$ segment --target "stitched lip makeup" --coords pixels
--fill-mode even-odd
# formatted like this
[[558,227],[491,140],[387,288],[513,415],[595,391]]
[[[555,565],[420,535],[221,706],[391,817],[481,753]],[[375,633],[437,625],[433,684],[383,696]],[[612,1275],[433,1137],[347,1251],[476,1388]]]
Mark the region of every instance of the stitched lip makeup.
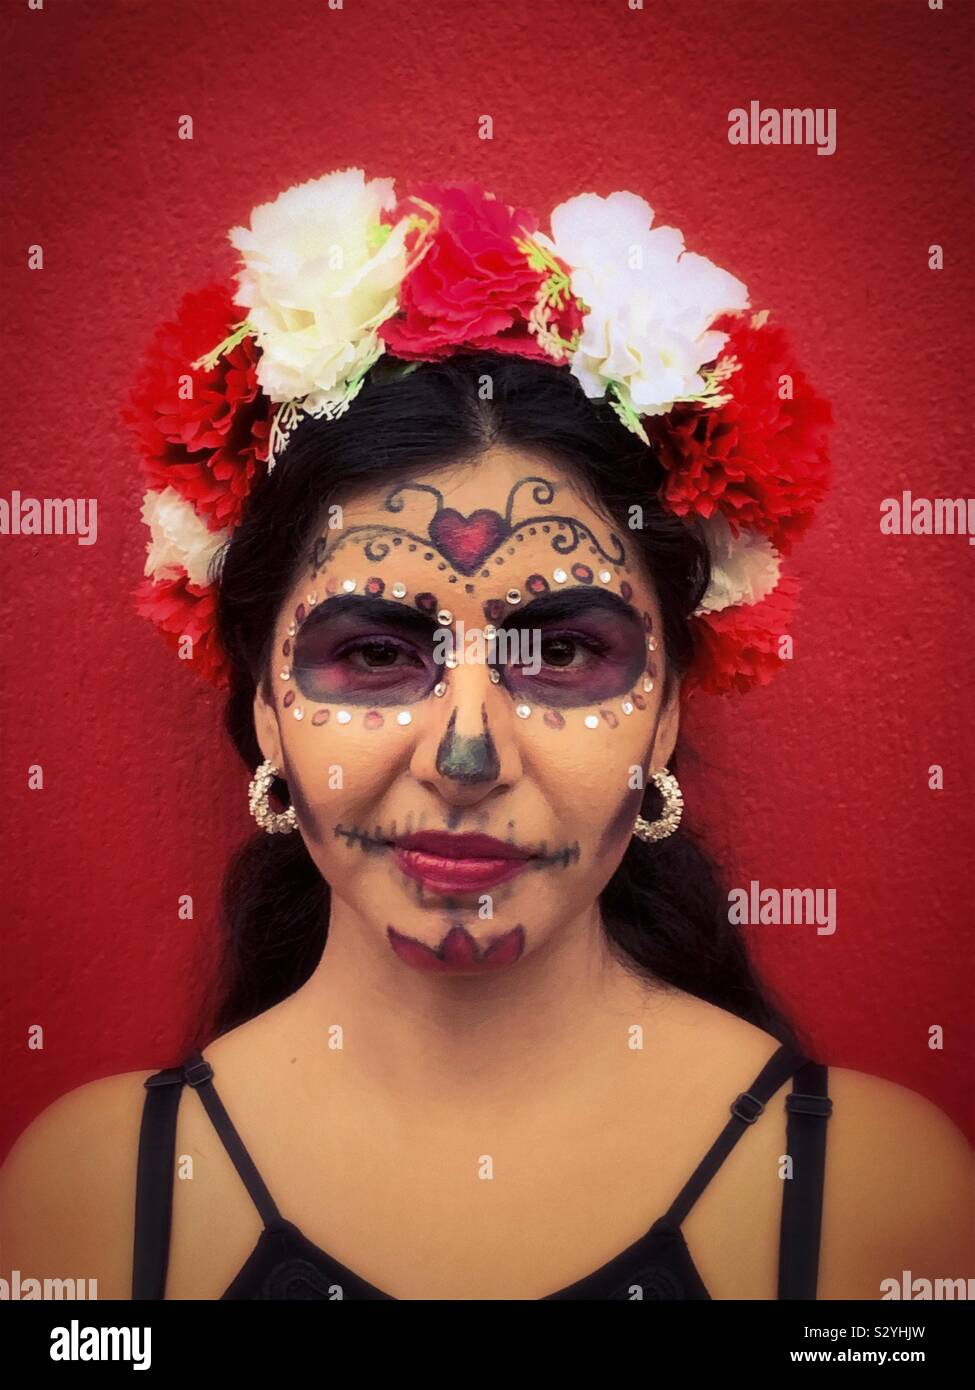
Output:
[[464,891],[475,892],[510,880],[523,871],[534,856],[529,851],[482,834],[454,834],[424,831],[402,837],[394,842],[395,857],[402,871],[430,891],[450,894]]

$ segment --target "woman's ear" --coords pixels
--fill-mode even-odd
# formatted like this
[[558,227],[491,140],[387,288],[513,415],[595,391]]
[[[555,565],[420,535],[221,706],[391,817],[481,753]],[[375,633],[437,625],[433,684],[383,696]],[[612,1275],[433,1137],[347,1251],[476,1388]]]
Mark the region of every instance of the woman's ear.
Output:
[[280,730],[277,713],[272,705],[266,700],[263,690],[263,683],[259,683],[255,695],[253,707],[254,726],[258,743],[265,759],[269,760],[278,769],[283,769]]

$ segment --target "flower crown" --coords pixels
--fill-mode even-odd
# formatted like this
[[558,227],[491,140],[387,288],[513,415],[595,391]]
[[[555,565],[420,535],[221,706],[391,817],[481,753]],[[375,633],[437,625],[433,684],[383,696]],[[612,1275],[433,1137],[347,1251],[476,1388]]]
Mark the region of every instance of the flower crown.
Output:
[[554,363],[573,373],[589,399],[607,401],[623,423],[653,449],[665,472],[658,496],[665,509],[702,527],[712,561],[712,581],[694,617],[698,653],[684,686],[723,694],[767,682],[789,654],[787,635],[799,585],[781,563],[807,527],[828,486],[830,408],[799,372],[782,329],[769,325],[767,312],[750,312],[745,285],[701,256],[686,250],[678,229],[652,226],[654,211],[636,193],[582,194],[555,207],[547,236],[530,210],[510,207],[472,182],[421,186],[399,199],[392,182],[351,167],[291,187],[228,234],[242,261],[236,292],[219,283],[185,296],[174,320],[156,329],[122,417],[137,435],[147,487],[140,515],[152,534],[135,605],[182,654],[188,641],[197,671],[220,688],[228,685],[229,663],[217,640],[211,563],[240,522],[248,493],[274,463],[303,415],[333,419],[347,411],[380,357],[393,374],[467,350],[491,350]]

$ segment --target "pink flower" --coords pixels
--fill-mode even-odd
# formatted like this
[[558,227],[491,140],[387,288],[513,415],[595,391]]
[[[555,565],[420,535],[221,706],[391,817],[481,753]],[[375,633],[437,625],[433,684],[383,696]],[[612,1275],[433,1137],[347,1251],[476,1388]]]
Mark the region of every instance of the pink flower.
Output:
[[[552,360],[552,354],[529,328],[549,271],[535,268],[515,242],[537,231],[537,217],[527,209],[509,207],[472,182],[418,186],[416,196],[439,209],[440,217],[429,248],[401,283],[399,311],[377,330],[393,354],[404,359],[439,360],[461,348],[508,352],[531,358]],[[561,305],[553,307],[550,326],[567,340],[582,324],[582,312],[567,290]],[[414,211],[425,217],[426,212],[407,198],[385,217],[392,223]],[[408,237],[408,251],[416,243]]]

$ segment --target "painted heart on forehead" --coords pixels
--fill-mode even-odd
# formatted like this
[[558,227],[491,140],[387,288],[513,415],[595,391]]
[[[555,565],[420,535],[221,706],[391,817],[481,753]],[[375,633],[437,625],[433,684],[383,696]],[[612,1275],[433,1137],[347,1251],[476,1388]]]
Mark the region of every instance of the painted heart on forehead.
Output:
[[430,539],[459,573],[471,575],[483,562],[511,533],[511,528],[500,514],[490,509],[479,509],[465,517],[454,508],[442,508],[433,516],[428,528]]

